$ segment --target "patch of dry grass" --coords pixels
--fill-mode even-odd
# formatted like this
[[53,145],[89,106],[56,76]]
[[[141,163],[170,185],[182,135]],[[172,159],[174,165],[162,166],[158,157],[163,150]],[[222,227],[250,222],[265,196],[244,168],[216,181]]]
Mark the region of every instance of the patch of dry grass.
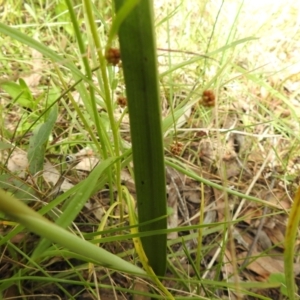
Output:
[[[175,1],[167,6],[170,14],[176,11],[177,5],[185,7],[187,11],[178,9],[178,13],[158,29],[158,44],[160,49],[170,49],[160,52],[162,69],[166,74],[162,79],[166,94],[166,98],[174,107],[185,98],[196,105],[192,109],[186,104],[187,122],[183,127],[177,129],[174,137],[183,143],[182,157],[187,165],[193,164],[200,175],[224,186],[264,200],[275,205],[277,209],[271,209],[217,190],[204,189],[205,204],[204,217],[211,222],[221,222],[225,220],[230,224],[239,218],[240,222],[232,227],[228,225],[221,234],[217,243],[212,243],[214,251],[207,254],[207,268],[213,269],[205,271],[203,277],[215,274],[214,262],[220,264],[223,279],[240,281],[251,280],[267,281],[271,273],[283,273],[283,260],[282,255],[287,211],[291,205],[291,200],[298,184],[299,110],[299,85],[297,81],[299,71],[298,54],[299,26],[297,4],[290,2],[261,2],[213,1],[202,3],[195,1]],[[189,208],[188,213],[181,213],[180,220],[186,224],[188,217],[195,222],[195,216],[199,217],[198,208],[189,198],[202,198],[199,189],[185,179],[180,180],[181,189]],[[210,110],[201,106],[204,92],[214,93],[215,106]],[[254,36],[258,40],[252,40],[216,53],[217,50],[238,40]],[[185,62],[184,66],[171,74],[165,71],[168,67]],[[203,57],[196,62],[191,63],[189,59],[198,55],[208,55],[218,62]],[[164,5],[157,4],[158,15]],[[275,297],[269,290],[269,298]],[[241,294],[232,297],[244,298]],[[192,197],[190,189],[195,190]],[[212,208],[217,214],[211,213]]]

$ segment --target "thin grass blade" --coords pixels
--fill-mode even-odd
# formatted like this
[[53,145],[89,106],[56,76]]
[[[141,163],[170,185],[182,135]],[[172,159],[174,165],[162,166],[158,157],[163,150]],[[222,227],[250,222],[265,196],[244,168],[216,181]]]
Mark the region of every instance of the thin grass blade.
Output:
[[295,292],[294,266],[295,244],[300,217],[300,187],[299,187],[295,196],[293,205],[289,215],[285,238],[285,243],[284,262],[287,292],[290,300],[297,299]]
[[100,265],[125,272],[134,273],[141,275],[145,275],[144,271],[136,266],[129,263],[99,247],[72,234],[66,230],[51,222],[11,195],[0,189],[0,210],[13,219],[26,227],[33,232],[46,238],[79,254],[91,259],[94,262],[96,262]]

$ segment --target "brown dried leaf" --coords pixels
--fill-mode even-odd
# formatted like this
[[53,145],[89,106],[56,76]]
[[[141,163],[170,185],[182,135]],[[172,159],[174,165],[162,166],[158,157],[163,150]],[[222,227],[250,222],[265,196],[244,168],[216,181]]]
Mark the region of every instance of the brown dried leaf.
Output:
[[[167,223],[168,221],[168,228],[176,228],[178,225],[178,212],[177,201],[178,197],[176,189],[176,186],[173,185],[175,184],[171,182],[170,186],[169,184],[168,195],[168,206],[172,208],[173,212],[172,213],[168,218]],[[174,239],[178,237],[178,233],[176,232],[171,232],[167,234],[168,239]]]
[[[140,282],[135,282],[133,289],[136,291],[143,292],[147,292],[145,293],[149,292],[149,284],[146,282],[142,282],[138,281]],[[136,300],[150,300],[151,298],[147,296],[141,295],[135,295],[134,298]]]
[[[269,276],[270,274],[275,273],[283,273],[284,271],[284,266],[283,261],[280,261],[268,256],[259,256],[264,254],[253,251],[252,256],[253,256],[253,260],[250,259],[250,263],[245,268],[252,271],[259,275],[266,280]],[[240,258],[240,262],[244,261],[248,253],[247,251],[239,254],[238,255],[239,260]]]
[[241,214],[243,217],[243,221],[247,223],[249,225],[251,225],[253,221],[253,219],[256,219],[261,216],[261,211],[254,207],[247,207],[246,209],[241,212]]
[[39,85],[39,82],[42,76],[41,73],[43,69],[43,63],[42,58],[43,60],[43,55],[39,52],[36,50],[32,48],[32,53],[31,53],[33,65],[32,75],[31,73],[29,76],[23,77],[23,79],[26,83],[28,87],[35,87]]
[[[53,186],[57,183],[61,176],[60,172],[48,161],[46,161],[44,165],[44,169],[43,176],[44,180],[50,185]],[[72,188],[74,185],[69,182],[65,179],[62,183],[60,187],[60,190],[65,192],[66,191]]]
[[265,231],[268,236],[274,245],[283,249],[284,249],[284,241],[285,237],[284,232],[283,232],[277,227],[276,227],[272,229],[266,228],[264,228]]
[[24,178],[26,170],[27,170],[29,163],[28,164],[27,154],[23,151],[16,148],[9,158],[8,162],[8,166],[7,164],[9,171],[10,171],[17,174],[20,178]]

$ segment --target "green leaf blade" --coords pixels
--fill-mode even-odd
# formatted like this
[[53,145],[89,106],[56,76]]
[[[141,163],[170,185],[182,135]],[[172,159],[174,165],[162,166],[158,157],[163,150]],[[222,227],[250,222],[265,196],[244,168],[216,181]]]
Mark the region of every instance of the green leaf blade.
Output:
[[9,194],[0,189],[0,210],[10,217],[26,227],[33,232],[44,237],[45,238],[77,253],[85,257],[87,261],[92,261],[97,263],[102,266],[130,273],[133,273],[144,276],[145,272],[136,266],[126,261],[115,255],[110,253],[103,249],[71,233],[57,225],[51,222],[30,208],[22,202]]
[[58,109],[56,104],[51,108],[48,119],[42,124],[33,135],[30,140],[29,148],[28,152],[29,170],[32,175],[33,175],[42,170],[44,164],[44,160],[47,144],[58,115]]
[[[160,104],[157,65],[156,47],[154,35],[152,1],[143,0],[132,10],[124,21],[120,26],[119,33],[121,52],[126,88],[130,121],[135,179],[138,206],[139,224],[147,222],[147,225],[139,227],[140,231],[147,231],[163,229],[167,228],[167,219],[166,190],[163,146]],[[157,275],[164,275],[166,266],[166,234],[156,236],[142,237],[143,246],[151,266]],[[122,8],[124,1],[120,0],[115,1],[117,11]],[[153,222],[149,223],[152,220],[158,220]]]

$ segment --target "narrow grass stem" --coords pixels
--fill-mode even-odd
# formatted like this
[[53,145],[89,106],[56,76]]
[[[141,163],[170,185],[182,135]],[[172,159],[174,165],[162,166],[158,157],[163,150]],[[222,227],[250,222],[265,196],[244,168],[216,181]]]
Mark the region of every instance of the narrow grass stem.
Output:
[[[91,32],[97,51],[98,58],[104,86],[104,93],[105,97],[104,99],[112,131],[115,153],[116,157],[118,157],[120,153],[120,149],[119,144],[120,143],[119,138],[117,124],[114,117],[113,110],[111,94],[108,81],[107,70],[106,68],[107,64],[102,51],[103,48],[101,44],[101,41],[98,34],[94,17],[92,9],[91,1],[87,0],[83,0],[89,25]],[[123,201],[121,183],[121,162],[117,160],[116,165],[116,183],[118,194],[118,198],[120,202],[120,221],[122,224],[123,218]],[[97,111],[96,108],[96,103],[93,103],[95,111],[95,115]]]
[[70,0],[66,0],[66,4],[67,4],[70,16],[73,26],[75,32],[76,38],[80,52],[82,61],[85,67],[86,75],[89,80],[89,93],[94,115],[94,119],[99,137],[102,149],[98,147],[98,142],[95,143],[98,149],[99,153],[103,154],[104,159],[108,158],[107,147],[106,145],[109,145],[109,143],[106,143],[104,138],[105,132],[101,127],[99,120],[99,115],[98,117],[97,111],[95,95],[95,91],[94,87],[92,83],[92,73],[86,53],[86,50],[79,27],[78,22],[74,10],[73,5]]
[[[82,60],[85,68],[87,78],[89,79],[89,90],[90,102],[92,106],[92,111],[93,117],[97,130],[101,146],[101,148],[99,144],[98,139],[94,140],[95,145],[100,153],[101,153],[104,159],[108,159],[108,151],[112,154],[112,149],[110,145],[109,139],[107,134],[97,112],[96,100],[95,93],[95,89],[92,80],[92,70],[89,63],[88,58],[86,54],[86,50],[75,13],[73,6],[70,0],[66,0],[66,4],[67,4],[70,16],[73,26]],[[112,173],[111,169],[108,169],[108,181],[110,188],[110,198],[113,202],[113,184]],[[83,99],[84,103],[87,100]],[[75,103],[73,100],[73,105]]]

